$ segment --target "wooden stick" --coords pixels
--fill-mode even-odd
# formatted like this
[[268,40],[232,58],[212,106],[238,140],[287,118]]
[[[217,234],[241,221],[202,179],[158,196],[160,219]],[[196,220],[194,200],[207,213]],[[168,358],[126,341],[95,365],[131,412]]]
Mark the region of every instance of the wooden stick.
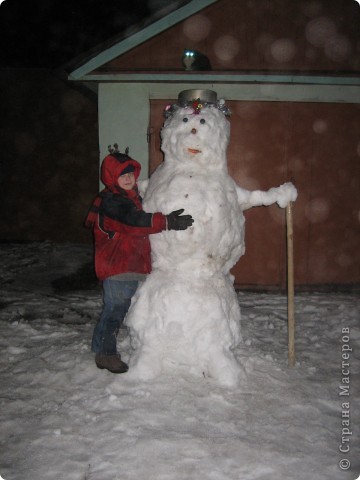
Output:
[[288,305],[288,363],[291,368],[295,365],[295,327],[294,304],[294,268],[293,245],[293,225],[292,204],[290,201],[286,208],[287,245],[287,283]]

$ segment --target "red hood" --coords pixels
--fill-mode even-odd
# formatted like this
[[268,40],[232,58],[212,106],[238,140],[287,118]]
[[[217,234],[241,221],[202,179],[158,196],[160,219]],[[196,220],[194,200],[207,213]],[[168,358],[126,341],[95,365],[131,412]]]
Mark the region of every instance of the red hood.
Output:
[[118,185],[117,180],[123,170],[129,165],[133,165],[135,169],[134,173],[136,181],[140,175],[141,167],[140,163],[128,156],[124,154],[117,153],[106,156],[103,161],[101,167],[101,179],[103,183],[107,188],[113,192],[118,192]]

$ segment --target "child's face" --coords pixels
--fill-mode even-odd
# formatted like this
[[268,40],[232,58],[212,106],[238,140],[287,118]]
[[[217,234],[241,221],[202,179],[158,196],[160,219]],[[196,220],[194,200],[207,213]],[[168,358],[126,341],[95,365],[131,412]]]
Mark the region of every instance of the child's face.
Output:
[[131,173],[127,173],[118,177],[118,184],[120,187],[121,188],[125,190],[130,190],[134,187],[136,182],[135,180],[135,176],[133,172],[129,172]]

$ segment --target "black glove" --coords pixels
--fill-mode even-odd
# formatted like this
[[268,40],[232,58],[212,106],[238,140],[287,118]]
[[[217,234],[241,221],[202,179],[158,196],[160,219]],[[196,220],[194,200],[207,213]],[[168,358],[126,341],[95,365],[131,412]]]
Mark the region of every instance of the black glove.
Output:
[[171,212],[170,214],[166,215],[167,221],[167,229],[170,230],[185,230],[192,225],[193,221],[194,221],[191,215],[181,215],[184,211],[184,209],[179,209],[179,210]]

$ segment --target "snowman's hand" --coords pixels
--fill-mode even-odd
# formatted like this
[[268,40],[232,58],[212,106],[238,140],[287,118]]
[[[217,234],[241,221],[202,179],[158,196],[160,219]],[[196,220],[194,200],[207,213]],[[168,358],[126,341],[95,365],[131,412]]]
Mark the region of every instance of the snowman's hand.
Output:
[[276,196],[276,202],[281,208],[285,208],[290,201],[294,202],[297,198],[297,190],[294,185],[290,182],[288,182],[276,188],[269,190],[274,192]]
[[181,215],[184,211],[184,209],[179,209],[179,210],[171,212],[170,214],[166,215],[167,221],[167,230],[185,230],[192,225],[193,221],[194,221],[191,215]]

